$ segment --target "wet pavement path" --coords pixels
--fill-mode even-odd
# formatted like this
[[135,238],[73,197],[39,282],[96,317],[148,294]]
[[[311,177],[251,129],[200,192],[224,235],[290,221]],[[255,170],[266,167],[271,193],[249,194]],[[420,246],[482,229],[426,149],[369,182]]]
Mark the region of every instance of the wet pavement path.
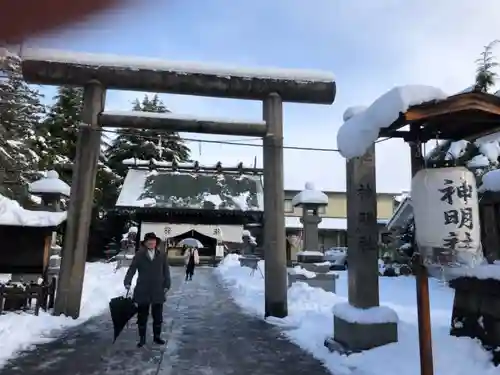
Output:
[[117,374],[121,375],[148,374],[163,375],[281,375],[299,373],[307,373],[311,375],[328,375],[328,371],[310,355],[282,337],[278,328],[268,324],[257,318],[243,314],[231,299],[228,291],[223,288],[211,268],[198,268],[192,282],[185,283],[182,278],[182,269],[172,268],[173,287],[169,294],[165,309],[164,338],[168,340],[165,348],[151,345],[151,325],[148,326],[148,346],[141,349],[136,348],[136,327],[133,321],[112,346],[112,326],[108,314],[95,318],[80,326],[66,331],[64,335],[52,342],[37,346],[34,350],[21,354],[0,370],[0,375],[19,375],[23,374],[54,375],[70,374],[79,375]]

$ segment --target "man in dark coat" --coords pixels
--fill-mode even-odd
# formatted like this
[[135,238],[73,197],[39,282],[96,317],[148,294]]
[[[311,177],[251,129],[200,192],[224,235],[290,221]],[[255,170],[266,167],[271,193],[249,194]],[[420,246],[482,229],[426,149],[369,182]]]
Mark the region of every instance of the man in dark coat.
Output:
[[138,347],[144,346],[146,339],[146,328],[150,309],[153,320],[153,342],[164,346],[165,342],[161,337],[163,318],[163,305],[166,299],[166,294],[170,288],[171,284],[170,273],[167,257],[165,252],[159,251],[158,247],[161,241],[154,233],[146,233],[141,248],[135,255],[125,277],[124,282],[125,288],[129,289],[136,271],[138,272],[138,279],[134,290],[133,297],[138,306],[138,318],[137,322],[138,326],[139,338]]

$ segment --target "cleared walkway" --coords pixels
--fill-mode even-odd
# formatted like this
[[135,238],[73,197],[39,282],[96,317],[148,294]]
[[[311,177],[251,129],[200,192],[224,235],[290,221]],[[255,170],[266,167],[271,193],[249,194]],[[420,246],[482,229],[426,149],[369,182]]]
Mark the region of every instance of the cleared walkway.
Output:
[[136,327],[133,321],[112,346],[112,327],[108,313],[67,332],[57,340],[37,347],[33,350],[22,354],[0,370],[0,375],[19,375],[23,374],[54,375],[68,374],[81,375],[113,374],[120,375],[146,374],[169,375],[287,375],[297,373],[313,375],[325,375],[330,374],[320,363],[299,348],[282,337],[278,329],[256,318],[243,314],[230,298],[228,291],[221,286],[211,268],[198,268],[193,281],[185,283],[182,278],[182,269],[172,268],[173,288],[169,295],[165,310],[164,336],[168,341],[165,348],[151,346],[150,325],[147,348],[136,349]]

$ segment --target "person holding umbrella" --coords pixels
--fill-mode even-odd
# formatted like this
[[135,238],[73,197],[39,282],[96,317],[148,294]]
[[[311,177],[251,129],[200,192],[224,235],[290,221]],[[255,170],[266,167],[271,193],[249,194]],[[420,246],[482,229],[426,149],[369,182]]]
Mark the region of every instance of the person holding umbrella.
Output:
[[163,318],[163,305],[166,300],[166,294],[170,288],[171,284],[170,271],[166,253],[159,251],[159,245],[162,240],[153,233],[146,233],[140,250],[135,254],[131,264],[126,274],[124,281],[125,288],[129,290],[135,273],[138,272],[138,277],[135,289],[134,288],[133,299],[137,305],[137,319],[139,338],[138,347],[144,346],[146,341],[147,322],[150,310],[153,322],[153,342],[160,345],[164,345],[165,341],[161,337]]
[[184,259],[186,267],[186,272],[185,279],[186,281],[191,280],[194,274],[195,267],[199,262],[198,243],[193,241],[194,242],[185,242],[186,249],[184,255]]

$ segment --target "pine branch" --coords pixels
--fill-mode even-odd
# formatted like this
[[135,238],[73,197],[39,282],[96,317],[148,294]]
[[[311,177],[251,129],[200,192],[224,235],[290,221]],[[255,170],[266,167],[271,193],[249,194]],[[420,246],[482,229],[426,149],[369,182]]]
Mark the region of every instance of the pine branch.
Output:
[[478,91],[487,93],[495,84],[498,75],[495,70],[499,67],[499,64],[494,56],[492,51],[495,46],[500,43],[500,40],[494,40],[484,47],[483,52],[479,55],[482,56],[475,61],[477,66],[476,70],[475,83],[475,90]]

